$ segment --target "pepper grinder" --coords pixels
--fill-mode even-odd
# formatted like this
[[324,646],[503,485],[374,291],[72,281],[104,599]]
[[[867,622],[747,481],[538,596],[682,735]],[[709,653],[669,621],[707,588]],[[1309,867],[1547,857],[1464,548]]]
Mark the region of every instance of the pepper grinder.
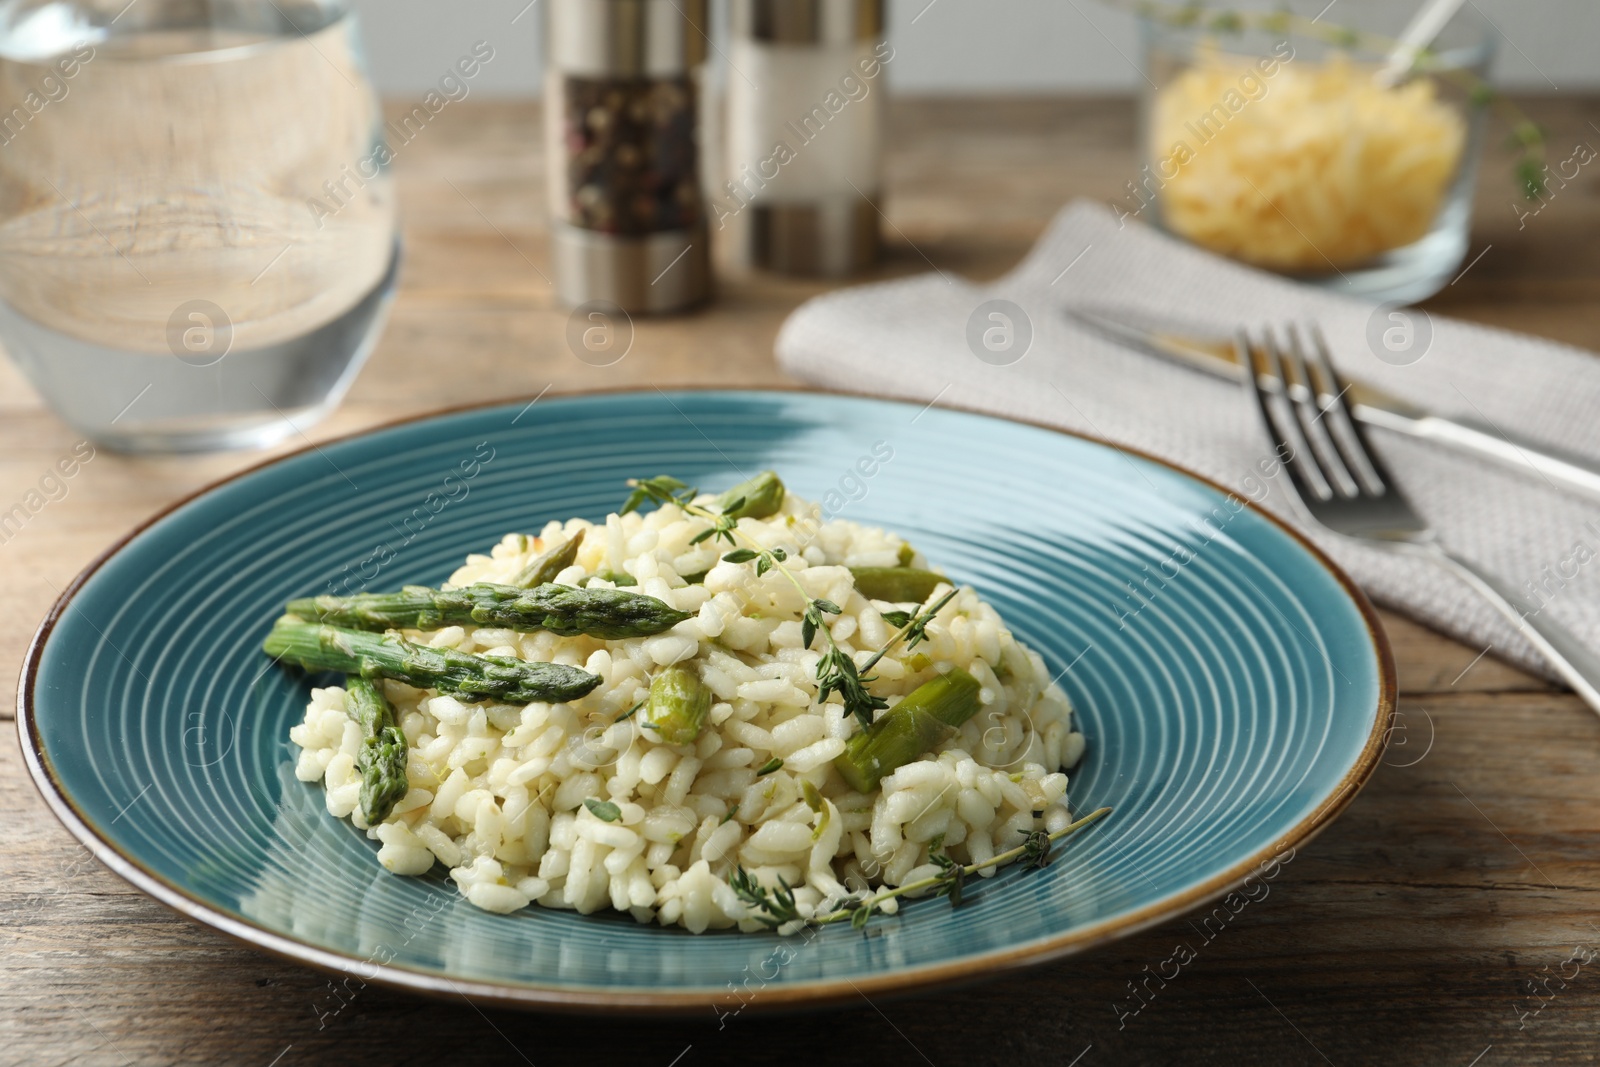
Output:
[[608,301],[631,313],[671,312],[700,303],[709,293],[709,239],[700,178],[700,107],[707,38],[707,0],[546,0],[545,124],[552,251],[558,297],[569,306]]
[[787,274],[835,277],[856,273],[878,259],[883,131],[887,91],[882,75],[894,52],[884,39],[884,0],[731,0],[727,116],[728,178],[709,206],[718,230],[731,229],[736,262]]

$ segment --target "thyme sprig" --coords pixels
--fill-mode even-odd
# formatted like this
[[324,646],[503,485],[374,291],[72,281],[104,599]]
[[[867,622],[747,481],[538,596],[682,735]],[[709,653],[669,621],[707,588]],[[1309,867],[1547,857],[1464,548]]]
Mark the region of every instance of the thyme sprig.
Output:
[[963,902],[963,887],[966,874],[965,868],[950,857],[942,849],[930,855],[930,859],[940,868],[939,880],[935,890],[936,895],[948,897],[952,907],[959,907]]
[[819,699],[825,700],[830,691],[839,691],[847,712],[855,716],[863,729],[872,725],[875,712],[888,706],[887,701],[866,691],[865,686],[877,678],[866,674],[903,638],[909,651],[926,638],[926,627],[956,594],[957,590],[953,588],[932,605],[911,618],[900,612],[889,613],[905,620],[894,634],[860,666],[835,646],[818,664]]
[[903,638],[911,648],[926,638],[926,627],[955,593],[954,589],[931,608],[905,620],[897,632],[859,668],[852,657],[834,639],[826,617],[842,614],[841,607],[826,599],[812,596],[786,564],[789,555],[781,546],[768,548],[739,528],[736,513],[744,503],[743,498],[727,503],[719,513],[695,503],[699,491],[674,477],[664,476],[630,481],[631,492],[619,514],[626,514],[649,502],[676,506],[686,513],[709,520],[713,525],[690,540],[695,545],[715,538],[735,547],[742,541],[746,547],[736,547],[722,555],[722,561],[738,564],[755,562],[758,577],[776,569],[800,593],[806,604],[801,616],[802,645],[809,650],[821,634],[827,645],[816,667],[819,703],[838,693],[846,713],[854,717],[863,729],[871,725],[877,711],[888,708],[887,700],[872,693],[866,686],[876,678],[864,674]]
[[837,646],[828,632],[830,647],[817,664],[818,700],[824,703],[830,694],[837,692],[847,713],[853,716],[863,729],[872,725],[876,712],[888,707],[887,700],[872,693],[867,688],[867,684],[877,679],[871,676],[862,677],[852,657]]
[[859,930],[890,899],[929,889],[950,898],[953,906],[961,905],[964,881],[986,869],[1002,866],[1016,859],[1023,859],[1025,869],[1048,865],[1053,844],[1111,813],[1111,807],[1101,807],[1054,833],[1038,829],[1029,834],[1024,843],[978,863],[959,865],[941,850],[932,854],[929,859],[941,868],[938,874],[873,894],[851,896],[839,901],[833,910],[807,918],[799,915],[792,888],[780,875],[779,889],[767,890],[740,865],[729,876],[729,883],[739,897],[755,911],[752,918],[774,929],[796,921],[818,926],[847,922]]
[[926,638],[926,627],[938,613],[956,594],[957,590],[953,588],[933,605],[910,617],[902,612],[889,613],[903,620],[899,630],[862,664],[858,667],[851,658],[835,645],[818,664],[819,699],[825,700],[830,692],[839,691],[847,712],[855,716],[863,729],[872,726],[876,711],[889,707],[887,701],[868,692],[864,686],[877,678],[866,674],[902,639],[907,641],[907,649],[913,648]]
[[[1255,29],[1283,35],[1295,33],[1346,49],[1362,49],[1380,54],[1392,50],[1399,42],[1384,35],[1312,19],[1282,10],[1256,11],[1214,10],[1195,0],[1180,4],[1160,3],[1153,0],[1103,0],[1110,6],[1128,10],[1173,27],[1205,29],[1215,33],[1237,34]],[[1443,65],[1435,51],[1422,47],[1413,56],[1411,72],[1432,73],[1457,83],[1466,93],[1472,107],[1497,109],[1513,129],[1506,145],[1518,154],[1514,162],[1514,174],[1526,200],[1540,199],[1547,191],[1546,132],[1474,71]]]
[[631,492],[618,514],[625,515],[638,509],[646,503],[653,501],[659,505],[674,504],[687,510],[699,494],[698,490],[673,477],[662,475],[654,478],[634,480],[628,482]]
[[900,627],[898,631],[859,669],[863,671],[869,670],[902,639],[906,641],[906,650],[912,649],[925,640],[927,626],[956,594],[958,589],[953,588],[931,606],[921,610],[914,617],[902,612],[891,612],[884,615],[885,620]]
[[764,886],[742,867],[738,865],[729,876],[729,884],[739,898],[757,912],[753,917],[763,924],[775,929],[787,923],[801,919],[792,887],[782,876],[778,876],[779,888],[770,890]]

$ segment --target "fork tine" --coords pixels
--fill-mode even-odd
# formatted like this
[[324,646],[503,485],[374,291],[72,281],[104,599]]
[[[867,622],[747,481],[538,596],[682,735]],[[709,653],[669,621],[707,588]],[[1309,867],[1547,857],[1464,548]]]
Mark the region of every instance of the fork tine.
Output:
[[1287,341],[1281,354],[1285,366],[1294,379],[1289,391],[1294,412],[1300,423],[1306,440],[1325,477],[1339,496],[1353,498],[1361,495],[1362,487],[1355,479],[1335,443],[1323,418],[1325,410],[1320,403],[1319,384],[1307,366],[1300,333],[1291,322],[1285,329]]
[[1235,343],[1240,364],[1246,371],[1246,376],[1279,460],[1283,464],[1302,499],[1309,501],[1325,501],[1333,499],[1333,494],[1308,448],[1292,411],[1285,411],[1281,417],[1274,411],[1278,404],[1288,408],[1290,403],[1276,344],[1270,325],[1264,332],[1263,343],[1258,351],[1246,329],[1241,328],[1236,335]]
[[[1304,429],[1299,414],[1308,406],[1283,372],[1284,356],[1277,349],[1276,333],[1269,325],[1264,337],[1259,361],[1247,329],[1239,329],[1236,339],[1239,359],[1258,402],[1269,435],[1291,475],[1292,484],[1311,520],[1329,532],[1392,548],[1426,552],[1479,593],[1521,631],[1589,705],[1600,711],[1600,660],[1590,644],[1540,612],[1527,610],[1513,584],[1450,552],[1423,516],[1408,503],[1400,485],[1387,478],[1387,472],[1352,422],[1322,336],[1313,333],[1312,360],[1308,365],[1298,350],[1287,356],[1320,410],[1334,419],[1346,419],[1353,456],[1365,457],[1372,470],[1387,482],[1380,493],[1361,490],[1351,496],[1330,497],[1316,495],[1309,481],[1310,474],[1324,475],[1310,451],[1295,455],[1288,443]],[[1291,344],[1299,345],[1300,335],[1290,327]],[[1282,417],[1286,403],[1294,409]],[[1325,404],[1316,397],[1330,393]]]
[[1378,455],[1371,446],[1364,431],[1354,418],[1345,399],[1349,387],[1333,368],[1326,338],[1319,325],[1312,321],[1306,331],[1310,337],[1310,366],[1317,378],[1318,406],[1325,411],[1329,429],[1352,472],[1362,483],[1367,492],[1374,496],[1383,496],[1394,482]]

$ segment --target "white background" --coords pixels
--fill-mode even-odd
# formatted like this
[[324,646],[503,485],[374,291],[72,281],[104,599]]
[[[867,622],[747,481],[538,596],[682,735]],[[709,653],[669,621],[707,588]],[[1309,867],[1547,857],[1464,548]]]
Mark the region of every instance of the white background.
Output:
[[[897,51],[889,73],[893,89],[902,93],[1124,93],[1137,88],[1137,44],[1133,19],[1094,0],[932,0],[889,0],[890,38]],[[373,73],[382,92],[402,96],[422,93],[479,39],[491,43],[497,55],[471,86],[487,96],[538,95],[540,83],[541,0],[352,0],[360,14]],[[1505,87],[1549,92],[1600,89],[1600,0],[1467,0],[1495,25],[1501,36],[1495,79]],[[1337,0],[1326,21],[1337,22]],[[1420,0],[1394,0],[1414,7]]]

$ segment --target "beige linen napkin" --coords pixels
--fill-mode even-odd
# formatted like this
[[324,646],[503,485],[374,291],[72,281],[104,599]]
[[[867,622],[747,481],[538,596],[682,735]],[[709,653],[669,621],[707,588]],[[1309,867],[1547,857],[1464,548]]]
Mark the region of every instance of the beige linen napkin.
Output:
[[[1315,317],[1329,338],[1338,369],[1431,408],[1600,461],[1600,360],[1578,349],[1434,316],[1427,354],[1407,365],[1380,359],[1368,337],[1375,306],[1233,264],[1130,221],[1124,225],[1102,205],[1079,200],[1063,210],[1021,265],[1003,279],[984,287],[941,273],[835,291],[807,302],[784,324],[775,346],[786,371],[815,384],[977,409],[1085,432],[1160,455],[1246,494],[1246,481],[1271,454],[1256,411],[1242,387],[1115,344],[1065,317],[1066,305],[1111,306],[1230,333],[1238,324]],[[1373,430],[1373,440],[1409,496],[1453,549],[1491,569],[1589,642],[1600,641],[1600,503],[1501,467],[1392,433]],[[1513,626],[1464,584],[1429,562],[1364,546],[1314,528],[1299,511],[1286,478],[1271,479],[1262,505],[1301,529],[1351,574],[1374,599],[1475,646],[1550,676],[1550,672]],[[1022,308],[1033,332],[1027,353],[1014,363],[968,344],[969,321],[978,305],[1000,297]]]

